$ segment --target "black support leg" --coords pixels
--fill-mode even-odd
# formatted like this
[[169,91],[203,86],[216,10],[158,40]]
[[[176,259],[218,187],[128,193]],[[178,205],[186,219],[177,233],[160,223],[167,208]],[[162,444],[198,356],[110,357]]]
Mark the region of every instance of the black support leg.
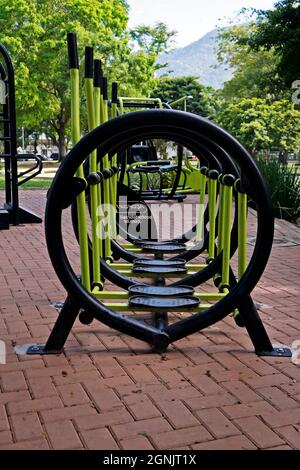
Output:
[[31,355],[34,354],[57,354],[61,353],[65,343],[76,319],[79,313],[80,307],[72,301],[72,299],[68,296],[63,306],[54,326],[46,344],[44,345],[34,345],[29,347],[26,353]]
[[271,342],[251,297],[247,296],[239,306],[238,308],[241,315],[244,321],[245,326],[252,342],[254,346],[255,353],[260,356],[282,356],[291,357],[292,353],[290,348],[284,346],[280,347],[274,347]]

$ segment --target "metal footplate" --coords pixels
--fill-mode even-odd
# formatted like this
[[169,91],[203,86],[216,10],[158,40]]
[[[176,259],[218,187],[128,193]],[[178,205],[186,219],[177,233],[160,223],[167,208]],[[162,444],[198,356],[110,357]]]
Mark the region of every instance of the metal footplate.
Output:
[[156,296],[159,297],[180,297],[191,296],[195,293],[193,287],[187,286],[155,286],[141,285],[137,284],[129,287],[128,291],[130,295]]
[[150,244],[151,243],[147,244],[141,244],[140,246],[144,252],[152,253],[157,254],[181,253],[185,251],[187,249],[184,245],[176,243],[172,244],[154,244],[156,243]]
[[153,240],[142,239],[138,239],[134,241],[134,245],[138,246],[155,245],[165,245],[174,244],[178,245],[178,242],[176,241],[164,240],[157,241]]
[[188,309],[193,309],[197,308],[200,302],[198,298],[190,296],[173,298],[152,297],[144,296],[134,296],[129,298],[129,305],[134,309],[149,311],[180,311]]
[[150,266],[157,267],[155,266],[168,267],[184,267],[186,263],[187,262],[183,259],[169,260],[159,260],[139,259],[135,259],[134,262],[134,266]]
[[165,276],[169,276],[176,275],[174,276],[185,274],[187,273],[187,268],[183,267],[161,266],[136,266],[138,267],[133,267],[132,272],[136,275],[147,275],[154,276],[152,275]]

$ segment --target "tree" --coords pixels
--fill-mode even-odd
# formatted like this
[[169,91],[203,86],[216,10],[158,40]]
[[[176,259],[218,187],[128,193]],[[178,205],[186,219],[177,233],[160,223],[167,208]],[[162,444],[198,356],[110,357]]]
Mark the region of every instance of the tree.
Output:
[[[236,25],[222,30],[220,36],[221,40],[219,54],[221,60],[227,60],[239,73],[232,79],[231,84],[238,85],[240,78],[250,78],[249,90],[253,82],[263,86],[255,88],[261,93],[266,90],[277,99],[280,98],[278,92],[289,90],[293,81],[300,78],[300,0],[281,0],[275,4],[274,8],[270,10],[243,9],[242,13],[248,12],[252,18],[248,24]],[[255,59],[258,63],[255,68]]]
[[[76,31],[78,36],[79,54],[82,63],[85,45],[95,46],[95,57],[102,59],[105,73],[109,75],[110,80],[120,81],[120,94],[132,93],[137,94],[150,92],[154,75],[155,48],[148,53],[145,49],[133,49],[130,43],[131,37],[127,29],[128,15],[128,3],[124,0],[43,0],[1,0],[0,40],[8,47],[16,67],[16,81],[18,120],[25,126],[32,129],[39,129],[41,125],[58,146],[62,159],[65,154],[66,148],[65,144],[68,133],[70,117],[70,102],[69,77],[66,48],[66,34],[70,31]],[[168,38],[167,28],[159,27],[160,33],[155,41],[157,51],[159,41],[164,45],[164,32]],[[154,27],[153,34],[157,31]]]
[[[218,104],[217,94],[213,88],[207,87],[201,84],[197,81],[197,77],[183,77],[173,78],[167,77],[169,78],[160,78],[156,80],[155,86],[152,92],[152,97],[157,97],[162,99],[162,101],[170,103],[185,96],[192,96],[192,98],[187,100],[186,105],[187,110],[196,114],[212,118],[214,118],[217,112]],[[177,105],[177,109],[182,109],[183,103]]]
[[274,10],[253,10],[257,17],[257,27],[252,32],[245,42],[251,49],[258,50],[261,48],[268,50],[274,49],[279,59],[277,69],[279,74],[283,79],[286,86],[290,88],[293,81],[300,78],[300,4],[299,0],[281,0],[275,4]]
[[232,78],[225,83],[222,91],[222,95],[225,99],[232,100],[255,97],[262,98],[266,98],[270,101],[278,100],[287,97],[288,92],[277,70],[279,60],[273,48],[269,50],[253,50],[245,43],[257,26],[253,23],[245,25],[236,25],[229,28],[220,30],[219,39],[219,61],[227,63],[235,72]]
[[224,102],[222,109],[218,116],[218,122],[231,133],[254,155],[263,150],[268,153],[270,149],[278,150],[282,153],[291,152],[298,152],[300,148],[300,112],[294,109],[290,102],[283,100],[274,102],[270,104],[266,100],[257,98],[251,98],[242,100],[238,102]]
[[153,54],[155,57],[162,52],[169,48],[172,43],[174,37],[177,32],[169,30],[165,24],[161,22],[157,22],[153,27],[146,25],[140,25],[130,31],[130,34],[132,38],[138,45],[140,49],[145,51],[149,56]]

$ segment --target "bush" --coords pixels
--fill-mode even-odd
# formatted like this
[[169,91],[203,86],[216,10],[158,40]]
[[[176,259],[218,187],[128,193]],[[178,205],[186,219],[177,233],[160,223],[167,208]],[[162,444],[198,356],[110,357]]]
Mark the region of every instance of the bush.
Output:
[[276,159],[258,159],[257,162],[260,169],[269,187],[271,194],[275,218],[276,217],[290,221],[294,221],[300,217],[300,175],[297,175],[297,171],[292,167],[280,164]]

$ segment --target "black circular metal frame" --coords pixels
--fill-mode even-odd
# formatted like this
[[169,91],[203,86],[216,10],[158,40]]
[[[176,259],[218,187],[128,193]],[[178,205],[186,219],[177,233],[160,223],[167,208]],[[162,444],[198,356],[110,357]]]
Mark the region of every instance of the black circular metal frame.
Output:
[[[97,128],[84,137],[71,151],[60,166],[48,194],[45,222],[46,238],[49,254],[54,268],[71,299],[95,318],[113,328],[161,348],[165,347],[171,342],[179,339],[211,325],[222,319],[247,299],[263,273],[271,251],[273,236],[273,221],[271,201],[264,181],[253,159],[238,141],[217,125],[201,117],[177,111],[159,110],[149,110],[132,113],[114,119]],[[134,318],[123,315],[108,308],[101,302],[94,298],[82,285],[70,264],[65,251],[62,233],[62,217],[66,188],[72,187],[72,181],[77,169],[94,149],[104,149],[119,142],[129,134],[133,129],[137,139],[144,135],[168,135],[172,131],[182,143],[193,133],[195,137],[195,148],[200,155],[200,148],[197,149],[196,135],[201,143],[207,138],[214,142],[231,157],[251,183],[251,194],[254,194],[257,210],[257,233],[255,246],[246,270],[243,276],[224,298],[203,312],[194,314],[169,326],[163,331]]]
[[[201,150],[201,159],[206,163],[208,170],[213,169],[223,174],[228,173],[233,174],[237,179],[239,176],[238,169],[233,161],[223,149],[215,144],[206,137],[205,144],[198,141],[199,136],[191,133],[189,137],[185,137],[184,142],[187,148],[195,153]],[[201,284],[207,281],[219,272],[222,268],[222,251],[204,268],[196,273],[186,278],[189,285],[196,286]],[[106,259],[101,259],[101,269],[105,277],[112,282],[120,287],[127,289],[137,282],[135,280],[121,274],[113,268],[113,265],[106,263]],[[168,259],[170,260],[183,259],[186,261],[190,261],[201,254],[207,248],[209,233],[205,227],[208,221],[208,211],[207,208],[204,214],[204,240],[192,249],[188,249],[184,252]],[[121,246],[113,239],[111,243],[114,257],[117,259],[121,258],[132,263],[144,256],[132,253]],[[112,151],[110,147],[105,145],[104,148],[98,149],[98,159],[105,155],[106,151],[110,151],[110,157],[116,153],[120,148],[124,150],[126,146],[131,145],[135,138],[135,134],[131,131],[131,139],[126,135],[125,141],[118,142],[118,148],[114,147]],[[231,233],[231,258],[237,249],[237,235],[238,227],[237,212],[235,212]],[[192,229],[169,242],[175,242],[184,243],[192,239],[195,234],[196,228],[196,224]],[[76,200],[72,205],[72,220],[75,233],[78,241],[78,226]],[[139,200],[138,196],[135,192],[121,184],[122,189],[129,197],[131,202],[145,202]],[[178,138],[178,134],[170,132],[168,134],[164,133],[164,137],[175,141],[178,145],[183,141]],[[91,258],[92,246],[91,240],[89,239],[90,258]],[[231,272],[231,280],[234,285],[237,282]],[[86,190],[88,201],[89,199],[89,186]],[[197,148],[195,148],[195,139],[197,143]],[[122,233],[124,239],[127,234]],[[181,280],[174,283],[180,284]],[[150,212],[147,205],[146,210]],[[129,235],[128,239],[132,241]],[[218,217],[216,226],[218,225]]]

